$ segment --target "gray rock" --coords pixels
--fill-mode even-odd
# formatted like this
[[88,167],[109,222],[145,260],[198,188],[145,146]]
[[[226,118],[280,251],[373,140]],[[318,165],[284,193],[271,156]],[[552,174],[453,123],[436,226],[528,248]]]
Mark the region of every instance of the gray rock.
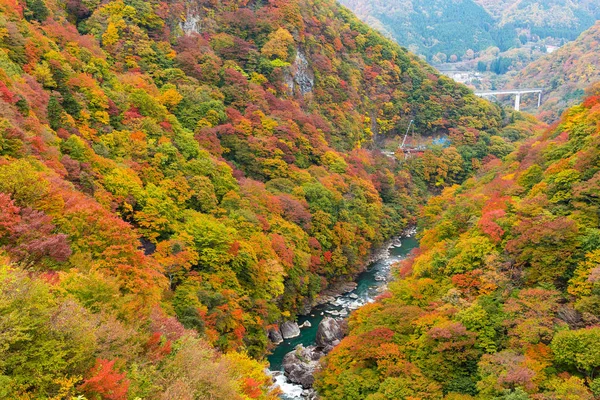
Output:
[[348,282],[344,284],[341,289],[342,291],[342,293],[347,293],[351,292],[357,288],[358,286],[359,285],[355,282]]
[[312,324],[308,320],[303,323],[304,324],[299,325],[299,328],[308,328],[312,326]]
[[312,311],[313,305],[311,300],[309,299],[305,299],[299,311],[299,315],[307,315]]
[[279,328],[270,328],[268,332],[268,337],[272,343],[277,344],[279,344],[283,342],[283,338]]
[[280,329],[283,339],[290,339],[296,337],[300,335],[300,329],[297,323],[293,321],[285,321],[287,322],[282,323],[280,327]]
[[202,33],[201,21],[201,17],[195,12],[188,10],[186,14],[185,19],[180,25],[185,34],[189,35],[193,33]]
[[585,327],[585,323],[583,321],[582,314],[571,307],[567,305],[563,305],[559,307],[557,313],[557,317],[568,324],[571,329],[579,329]]
[[[292,65],[293,74],[293,78],[295,85],[301,94],[305,95],[313,91],[314,83],[314,75],[303,52],[298,48],[297,49],[296,58]],[[294,89],[295,92],[295,86]]]
[[335,297],[328,295],[324,294],[317,298],[316,303],[317,305],[321,305],[325,304],[332,303],[335,301]]
[[343,338],[344,334],[343,330],[339,323],[334,319],[329,317],[325,317],[321,322],[318,327],[315,340],[316,344],[319,348],[326,349],[330,347],[330,346],[334,346],[334,342],[338,342]]
[[319,360],[324,354],[317,350],[316,346],[303,347],[302,345],[298,345],[296,349],[286,354],[283,360],[283,367],[285,375],[290,382],[301,385],[304,389],[308,389],[312,387],[314,382],[314,373],[319,365]]
[[335,346],[333,345],[329,345],[325,347],[324,347],[322,351],[323,351],[323,353],[327,354],[333,350]]

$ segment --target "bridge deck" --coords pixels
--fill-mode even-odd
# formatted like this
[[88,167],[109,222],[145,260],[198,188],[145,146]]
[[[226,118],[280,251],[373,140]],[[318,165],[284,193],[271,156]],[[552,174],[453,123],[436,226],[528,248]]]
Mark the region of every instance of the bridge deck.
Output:
[[499,90],[479,91],[475,91],[474,93],[479,96],[497,95],[508,94],[515,94],[538,93],[542,93],[544,89],[540,88],[531,88],[529,89],[519,89],[509,90],[511,89],[503,90]]

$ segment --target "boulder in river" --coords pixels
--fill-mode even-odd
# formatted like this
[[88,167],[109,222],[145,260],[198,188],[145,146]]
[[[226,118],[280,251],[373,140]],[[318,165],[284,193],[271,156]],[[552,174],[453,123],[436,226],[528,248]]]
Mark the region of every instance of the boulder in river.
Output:
[[283,359],[283,367],[285,375],[289,381],[300,385],[305,389],[312,388],[314,381],[314,373],[319,365],[319,360],[324,354],[317,350],[316,346],[303,347],[302,345],[298,345],[296,349],[286,354]]
[[277,327],[269,329],[268,333],[268,337],[272,343],[277,344],[279,344],[283,342],[283,338],[281,333],[279,329],[279,327]]
[[308,328],[312,326],[313,325],[309,322],[311,321],[306,320],[305,322],[300,325],[299,324],[299,328]]
[[316,302],[317,305],[321,305],[325,304],[332,303],[335,301],[335,297],[334,297],[330,295],[322,294],[324,295],[319,296]]
[[348,282],[344,284],[343,284],[340,289],[341,293],[348,293],[354,291],[358,286],[359,285],[355,282]]
[[308,400],[317,400],[318,398],[317,393],[315,389],[306,389],[302,391],[302,398]]
[[300,335],[300,329],[297,323],[293,321],[285,321],[287,322],[282,323],[280,327],[280,329],[283,339],[290,339],[296,337]]
[[330,350],[334,346],[343,338],[344,332],[339,322],[332,318],[326,316],[320,323],[318,327],[315,340],[317,347],[324,349]]

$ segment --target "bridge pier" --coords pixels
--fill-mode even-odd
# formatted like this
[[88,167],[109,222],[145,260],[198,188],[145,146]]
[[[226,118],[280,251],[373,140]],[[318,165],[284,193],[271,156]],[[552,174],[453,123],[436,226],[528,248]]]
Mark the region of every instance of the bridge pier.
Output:
[[527,89],[523,88],[521,89],[493,90],[481,91],[476,91],[475,94],[480,97],[485,97],[503,95],[515,95],[514,109],[517,111],[520,111],[520,106],[521,98],[524,94],[533,93],[538,94],[538,109],[541,105],[543,90],[542,88],[535,88]]

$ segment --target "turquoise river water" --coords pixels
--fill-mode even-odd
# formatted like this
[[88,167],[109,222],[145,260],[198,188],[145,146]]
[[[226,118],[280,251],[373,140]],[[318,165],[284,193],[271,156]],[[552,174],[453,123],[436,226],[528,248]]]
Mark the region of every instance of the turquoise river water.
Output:
[[[418,247],[418,242],[413,235],[399,239],[392,244],[378,261],[373,262],[366,270],[357,277],[357,288],[353,291],[340,296],[334,302],[318,306],[312,310],[310,314],[298,318],[299,326],[306,321],[310,321],[311,327],[301,329],[301,333],[298,337],[286,340],[276,347],[268,358],[270,365],[270,370],[274,372],[281,371],[283,358],[287,353],[295,349],[298,344],[306,346],[314,345],[318,326],[322,319],[328,316],[339,318],[346,317],[349,312],[373,300],[381,291],[389,276],[390,265],[405,258],[414,248]],[[287,400],[300,399],[301,387],[287,383],[283,375],[276,375],[276,381],[284,393],[282,398]]]

